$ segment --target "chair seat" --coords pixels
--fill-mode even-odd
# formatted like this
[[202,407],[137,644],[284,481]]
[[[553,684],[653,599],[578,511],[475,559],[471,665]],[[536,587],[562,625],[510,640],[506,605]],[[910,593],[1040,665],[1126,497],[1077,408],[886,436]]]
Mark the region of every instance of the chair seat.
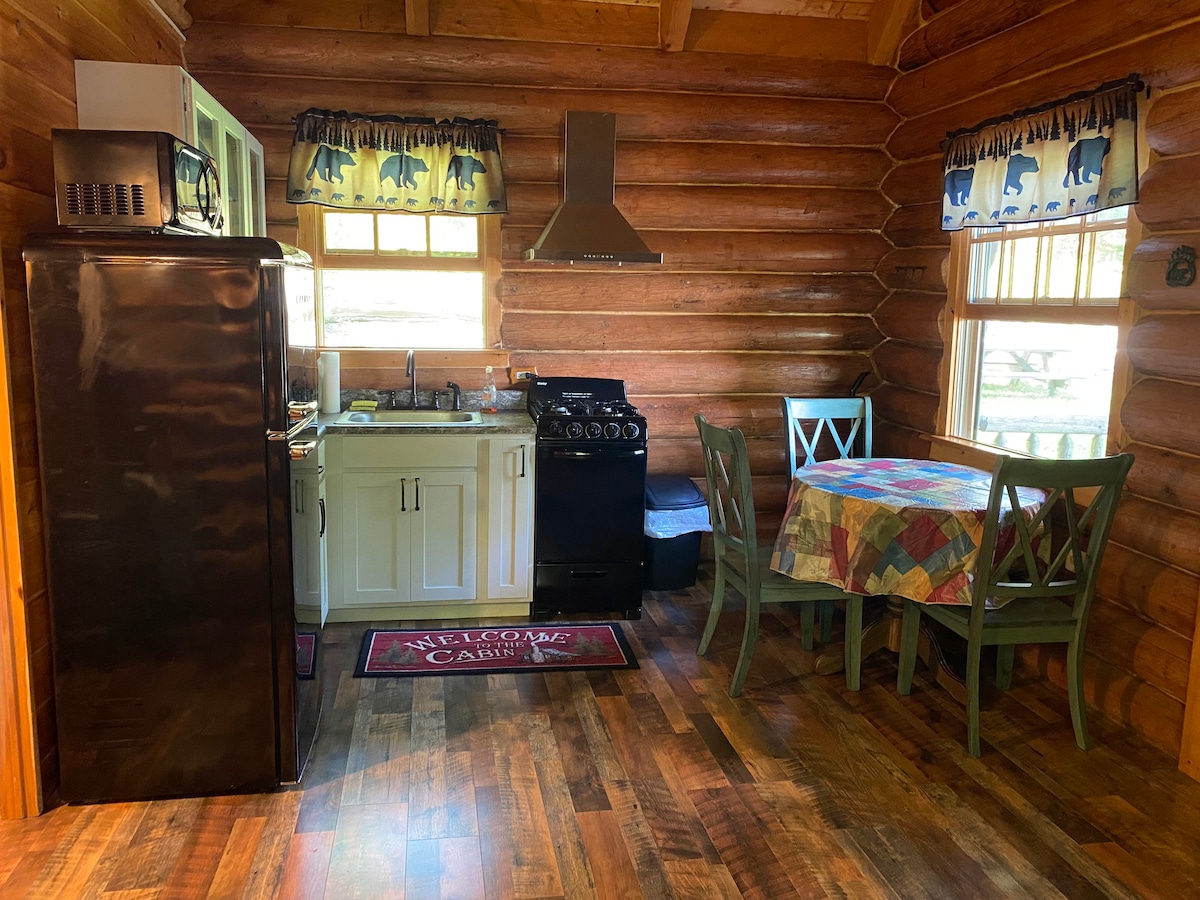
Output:
[[[1056,598],[1025,598],[998,608],[984,610],[984,629],[999,628],[1026,628],[1030,629],[1063,627],[1073,630],[1075,623],[1071,606]],[[972,607],[940,604],[924,604],[921,611],[965,637]]]

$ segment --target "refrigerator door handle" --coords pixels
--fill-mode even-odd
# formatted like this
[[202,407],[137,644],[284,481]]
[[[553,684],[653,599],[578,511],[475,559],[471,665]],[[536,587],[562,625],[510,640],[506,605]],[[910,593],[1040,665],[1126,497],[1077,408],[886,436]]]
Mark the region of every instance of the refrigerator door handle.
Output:
[[315,414],[318,410],[318,402],[293,402],[288,403],[288,417],[290,422],[296,422],[305,418],[311,414]]
[[294,441],[289,444],[289,456],[291,460],[302,460],[306,458],[316,449],[318,445],[316,441]]

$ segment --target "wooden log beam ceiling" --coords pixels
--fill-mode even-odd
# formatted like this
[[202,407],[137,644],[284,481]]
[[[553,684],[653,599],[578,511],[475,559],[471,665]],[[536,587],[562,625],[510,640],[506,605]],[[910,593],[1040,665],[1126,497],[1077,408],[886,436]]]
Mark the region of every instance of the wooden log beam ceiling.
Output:
[[891,66],[895,60],[902,40],[906,34],[916,26],[916,8],[919,0],[875,0],[867,26],[867,60],[870,64]]
[[692,0],[661,0],[659,16],[660,45],[662,49],[670,51],[680,51],[684,49],[684,44],[692,12]]

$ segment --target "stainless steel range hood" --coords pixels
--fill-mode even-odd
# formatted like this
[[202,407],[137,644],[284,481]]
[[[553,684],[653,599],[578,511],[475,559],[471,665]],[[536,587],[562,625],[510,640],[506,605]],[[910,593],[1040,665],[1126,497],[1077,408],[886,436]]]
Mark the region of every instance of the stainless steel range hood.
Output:
[[533,247],[525,252],[525,259],[574,263],[662,263],[662,253],[652,253],[614,205],[615,163],[615,114],[569,111],[566,115],[564,177],[564,202],[558,207]]

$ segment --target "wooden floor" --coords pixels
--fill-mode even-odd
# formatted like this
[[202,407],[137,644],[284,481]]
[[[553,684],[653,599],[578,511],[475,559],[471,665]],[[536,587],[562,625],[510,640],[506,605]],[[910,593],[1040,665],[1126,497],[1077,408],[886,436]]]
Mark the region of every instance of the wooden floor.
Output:
[[1200,785],[1177,773],[1173,760],[1093,715],[1096,748],[1086,754],[1074,747],[1064,694],[1020,672],[1010,693],[985,697],[982,759],[965,755],[963,710],[921,670],[910,698],[895,694],[895,659],[885,651],[867,660],[861,692],[848,693],[841,678],[812,675],[813,656],[800,651],[794,612],[770,606],[744,696],[732,701],[726,692],[743,617],[737,609],[705,659],[693,655],[708,596],[705,587],[648,596],[642,620],[623,624],[642,665],[639,670],[355,680],[350,673],[363,627],[339,625],[327,629],[328,702],[317,753],[301,786],[266,795],[58,808],[35,820],[0,822],[0,898],[157,897],[432,898],[825,898],[1199,897]]

